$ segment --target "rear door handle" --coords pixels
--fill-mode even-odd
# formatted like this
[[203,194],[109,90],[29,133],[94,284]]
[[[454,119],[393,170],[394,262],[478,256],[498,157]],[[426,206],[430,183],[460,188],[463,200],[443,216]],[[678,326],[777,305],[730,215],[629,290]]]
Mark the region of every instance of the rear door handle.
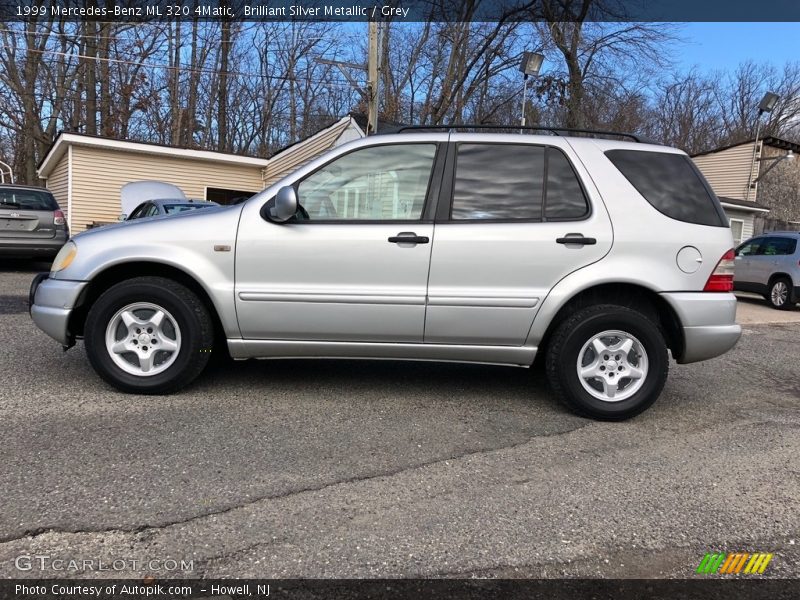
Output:
[[426,244],[430,242],[429,237],[425,236],[418,236],[413,232],[402,232],[395,236],[389,237],[388,240],[390,243],[411,244]]
[[595,245],[597,242],[596,238],[585,237],[581,234],[567,234],[567,236],[558,238],[556,239],[556,243],[563,244],[588,245]]

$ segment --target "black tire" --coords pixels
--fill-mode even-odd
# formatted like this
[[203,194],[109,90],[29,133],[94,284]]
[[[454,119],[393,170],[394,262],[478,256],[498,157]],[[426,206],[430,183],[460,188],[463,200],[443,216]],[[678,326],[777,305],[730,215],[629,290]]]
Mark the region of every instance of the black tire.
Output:
[[[549,382],[557,397],[575,413],[599,420],[622,420],[630,418],[649,408],[659,396],[667,379],[669,363],[667,347],[663,336],[656,324],[643,314],[635,310],[621,306],[608,304],[593,306],[579,310],[565,319],[557,328],[550,339],[546,355],[546,369]],[[634,336],[642,345],[646,353],[649,366],[640,389],[627,398],[619,401],[605,401],[592,396],[581,383],[577,368],[578,357],[584,345],[596,335],[609,330],[618,330]]]
[[[768,294],[766,295],[766,299],[773,308],[780,310],[792,310],[795,304],[792,300],[792,285],[790,279],[783,277],[779,277],[771,282]],[[782,303],[775,300],[779,296],[777,289],[779,284],[783,285],[786,293]]]
[[[147,276],[134,278],[114,285],[100,296],[90,309],[85,326],[85,347],[92,366],[105,381],[123,392],[142,394],[168,394],[185,387],[198,377],[208,363],[214,339],[212,320],[206,307],[196,294],[181,284],[167,278]],[[181,344],[174,362],[165,371],[149,376],[138,376],[127,372],[114,363],[106,346],[106,330],[113,316],[125,306],[137,302],[146,302],[155,304],[167,310],[176,320],[181,332]]]

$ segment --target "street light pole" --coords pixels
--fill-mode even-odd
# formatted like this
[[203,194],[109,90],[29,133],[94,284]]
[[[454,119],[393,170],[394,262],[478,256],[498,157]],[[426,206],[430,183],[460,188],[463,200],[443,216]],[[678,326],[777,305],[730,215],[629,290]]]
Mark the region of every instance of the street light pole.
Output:
[[750,190],[755,188],[755,184],[759,178],[754,181],[753,176],[758,148],[760,132],[762,116],[763,114],[772,112],[779,99],[778,95],[768,91],[761,100],[758,109],[756,134],[754,143],[750,169],[746,190],[746,200],[750,201]]
[[[544,54],[525,51],[522,54],[519,70],[523,73],[524,77],[522,104],[522,112],[520,124],[521,128],[525,127],[526,121],[527,84],[530,75],[538,75],[544,59]],[[519,132],[522,133],[522,128]]]
[[526,124],[526,116],[525,112],[526,108],[527,92],[527,84],[529,76],[525,73],[524,78],[523,91],[522,102],[522,106],[521,127],[525,128]]

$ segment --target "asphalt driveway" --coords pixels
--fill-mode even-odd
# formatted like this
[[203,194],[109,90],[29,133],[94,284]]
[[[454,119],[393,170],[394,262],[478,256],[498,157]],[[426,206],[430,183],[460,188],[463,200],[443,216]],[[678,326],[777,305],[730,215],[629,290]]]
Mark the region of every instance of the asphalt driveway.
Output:
[[[673,366],[664,394],[650,411],[626,423],[597,423],[573,416],[553,400],[540,371],[427,363],[336,361],[249,361],[215,369],[184,392],[166,397],[124,395],[109,388],[91,371],[81,344],[66,353],[30,323],[23,300],[34,269],[25,264],[0,272],[0,419],[3,433],[0,454],[0,577],[55,576],[59,573],[17,570],[16,557],[37,553],[69,559],[138,560],[190,560],[191,568],[175,575],[213,577],[517,576],[542,577],[597,575],[612,577],[691,576],[707,550],[774,552],[767,576],[800,577],[800,362],[797,351],[800,323],[747,321],[742,342],[725,357],[697,365]],[[132,566],[113,575],[142,574]],[[93,571],[69,576],[98,576]]]

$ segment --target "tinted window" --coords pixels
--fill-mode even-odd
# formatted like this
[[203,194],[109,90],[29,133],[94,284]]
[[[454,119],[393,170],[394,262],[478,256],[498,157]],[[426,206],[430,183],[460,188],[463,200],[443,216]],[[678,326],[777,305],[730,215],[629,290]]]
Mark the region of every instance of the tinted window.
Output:
[[143,217],[144,212],[146,211],[149,205],[147,202],[143,204],[138,206],[128,218],[128,220],[131,220]]
[[451,217],[455,220],[476,219],[541,219],[544,170],[544,148],[528,145],[459,144],[458,148]]
[[376,146],[354,151],[326,165],[301,182],[298,187],[298,199],[306,214],[302,217],[312,220],[416,220],[421,218],[436,150],[436,146],[432,144],[402,144],[390,146]]
[[631,150],[610,150],[605,154],[636,189],[652,206],[665,215],[677,220],[704,225],[719,226],[727,226],[727,221],[723,221],[720,209],[688,157],[680,154]]
[[561,152],[553,148],[548,148],[547,155],[547,178],[545,212],[546,220],[575,219],[585,216],[588,212],[588,205],[582,188],[573,169],[565,155]]
[[214,205],[209,204],[204,204],[195,203],[191,204],[164,204],[163,207],[165,214],[171,214],[205,208],[212,206]]
[[51,194],[45,191],[8,188],[4,189],[0,189],[0,208],[17,208],[25,210],[40,210],[53,211],[59,208]]
[[770,256],[777,256],[790,255],[794,254],[796,247],[796,240],[790,238],[776,237],[769,237],[762,243],[760,254]]
[[760,247],[762,240],[761,238],[757,238],[749,241],[740,246],[736,251],[736,255],[741,256],[750,256],[759,255]]

